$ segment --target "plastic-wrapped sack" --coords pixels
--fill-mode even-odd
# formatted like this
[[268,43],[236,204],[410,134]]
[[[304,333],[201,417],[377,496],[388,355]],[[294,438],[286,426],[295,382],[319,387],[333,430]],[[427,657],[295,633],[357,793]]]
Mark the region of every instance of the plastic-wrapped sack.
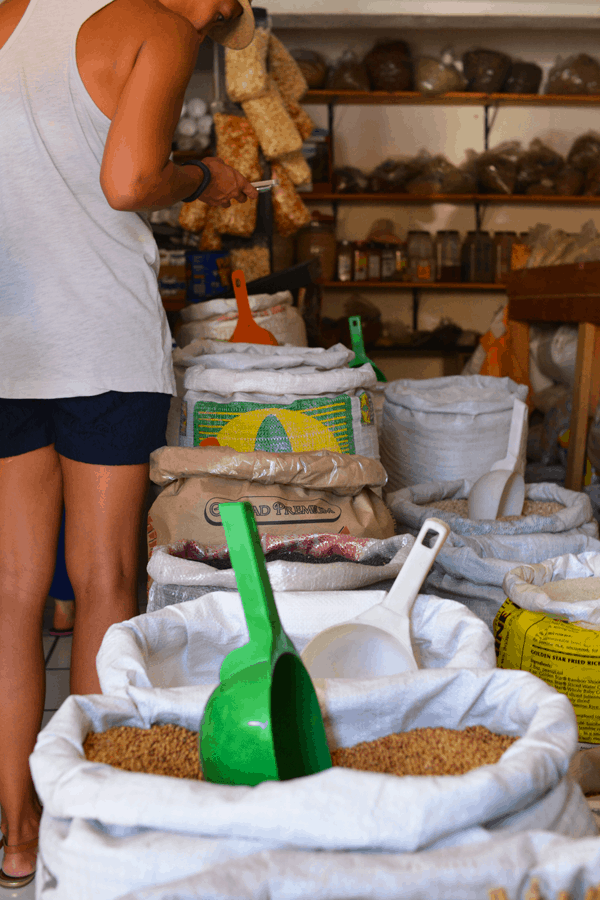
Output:
[[[237,592],[216,592],[200,598],[143,615],[111,627],[106,634],[97,658],[98,673],[103,694],[126,697],[129,687],[160,690],[218,683],[221,664],[230,650],[248,643],[249,634],[240,597]],[[411,615],[411,641],[420,669],[494,669],[496,662],[493,637],[488,628],[461,604],[434,596],[419,595],[416,600]],[[385,598],[386,591],[289,592],[274,594],[283,627],[299,654],[314,636],[327,627],[341,624],[371,608]],[[365,688],[365,682],[354,680],[351,684],[357,692]]]
[[323,87],[327,78],[328,66],[322,55],[313,50],[301,49],[291,51],[292,55],[299,67],[308,85],[309,89],[319,89]]
[[600,163],[600,134],[590,131],[575,140],[569,152],[567,159],[568,163],[577,169],[587,173],[591,169]]
[[217,865],[194,876],[128,894],[118,900],[202,900],[209,896],[213,900],[262,900],[267,896],[272,900],[304,900],[308,897],[317,897],[321,900],[354,900],[358,896],[376,900],[386,900],[397,895],[398,885],[402,885],[402,900],[422,900],[429,897],[459,897],[463,900],[482,900],[489,897],[507,898],[558,898],[562,900],[582,900],[597,895],[600,879],[600,843],[596,837],[577,839],[558,836],[542,831],[527,831],[457,848],[398,855],[344,853],[342,862],[339,854],[322,852],[315,865],[307,864],[306,854],[300,851],[270,851],[235,860],[224,867]]
[[517,179],[518,165],[522,147],[518,141],[507,141],[490,150],[473,157],[469,165],[473,170],[478,180],[479,188],[482,193],[511,195],[514,191]]
[[403,41],[380,41],[367,53],[364,59],[364,64],[368,73],[371,89],[381,91],[410,91],[413,86],[413,68],[408,45]]
[[365,193],[368,189],[369,181],[369,177],[359,169],[355,167],[342,167],[334,170],[333,175],[333,188],[336,193]]
[[404,191],[406,183],[420,174],[431,157],[427,152],[422,152],[418,157],[404,158],[393,158],[387,159],[376,167],[368,177],[368,184],[366,190],[373,192],[379,192],[400,193]]
[[581,54],[564,59],[558,58],[555,65],[550,71],[546,88],[546,93],[551,94],[571,95],[586,94],[600,94],[600,63],[592,57],[586,54]]
[[[413,535],[398,535],[381,540],[345,534],[308,534],[274,535],[266,532],[260,538],[273,591],[339,591],[365,588],[376,584],[387,590],[399,572],[414,541]],[[236,590],[236,581],[226,544],[216,547],[185,540],[166,546],[156,546],[152,551],[147,570],[152,581],[148,601],[148,612],[193,599],[218,590]]]
[[[178,346],[183,347],[198,339],[211,339],[223,341],[229,341],[238,323],[236,299],[217,299],[187,306],[181,312],[183,323],[177,334]],[[306,346],[307,342],[305,325],[299,310],[292,306],[293,299],[289,290],[271,295],[253,295],[249,297],[250,305],[255,320],[260,326],[268,329],[278,340],[281,344],[290,344],[298,346]]]
[[82,744],[88,733],[122,725],[142,727],[172,723],[196,731],[214,685],[167,689],[128,687],[126,696],[70,696],[39,735],[30,762],[34,783],[43,807],[38,864],[38,900],[114,900],[126,892],[171,881],[175,870],[180,879],[240,857],[276,849],[303,850],[305,866],[319,865],[323,851],[337,852],[343,871],[347,851],[361,851],[366,863],[370,853],[404,853],[477,843],[536,828],[580,838],[598,833],[580,789],[565,774],[577,744],[576,722],[569,700],[528,673],[495,670],[434,669],[367,682],[328,680],[317,690],[330,746],[350,746],[399,731],[438,726],[457,729],[479,724],[497,732],[521,737],[498,762],[455,777],[405,777],[335,768],[311,776],[280,782],[266,782],[254,787],[226,786],[126,771],[85,760]]
[[162,447],[150,455],[150,476],[153,482],[164,487],[148,513],[148,547],[169,545],[180,540],[189,540],[219,548],[226,542],[219,512],[219,502],[252,502],[260,534],[270,533],[278,536],[340,532],[357,536],[381,539],[390,537],[394,534],[393,520],[377,492],[386,482],[386,472],[377,460],[361,456],[324,451],[304,452],[273,451],[239,452],[223,446],[189,447]]
[[324,371],[306,365],[279,371],[275,379],[270,369],[243,371],[206,369],[200,365],[188,369],[184,381],[186,391],[183,402],[180,435],[180,446],[197,446],[211,439],[241,452],[257,450],[277,452],[326,450],[379,458],[378,441],[373,405],[368,391],[377,381],[370,363],[356,368],[342,368]]
[[554,181],[564,168],[565,162],[562,156],[540,140],[536,139],[531,142],[529,149],[518,158],[517,175],[514,189],[515,193],[525,193],[530,186],[539,187],[540,183],[547,179]]
[[370,82],[368,73],[364,63],[360,61],[352,51],[348,50],[342,56],[329,70],[326,85],[327,89],[338,90],[366,91],[370,91]]
[[[514,397],[526,401],[528,388],[509,379],[475,375],[471,376],[452,376],[434,379],[393,381],[386,386],[381,429],[381,457],[389,478],[387,490],[392,492],[408,485],[465,478],[474,481],[487,472],[492,464],[506,455]],[[524,471],[524,446],[519,470]]]
[[467,83],[467,90],[472,92],[493,93],[501,91],[510,71],[512,61],[510,57],[500,52],[483,49],[476,49],[463,54],[463,70]]
[[426,195],[438,193],[446,194],[475,192],[477,187],[475,177],[469,172],[455,166],[443,156],[439,155],[429,158],[418,175],[407,182],[405,188],[406,192],[410,194],[421,194]]
[[508,598],[499,611],[494,622],[499,667],[529,671],[568,697],[573,705],[578,721],[580,741],[600,744],[600,552],[585,552],[580,554],[566,554],[535,564],[525,564],[509,572],[504,579],[504,588]]

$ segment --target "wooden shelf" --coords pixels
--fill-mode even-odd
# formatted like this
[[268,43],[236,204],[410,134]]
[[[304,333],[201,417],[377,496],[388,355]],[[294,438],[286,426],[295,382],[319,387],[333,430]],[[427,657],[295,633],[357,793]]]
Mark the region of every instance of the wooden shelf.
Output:
[[389,281],[375,281],[341,282],[334,281],[332,282],[320,282],[319,286],[327,289],[332,288],[351,289],[372,288],[390,290],[388,291],[421,289],[427,291],[431,290],[454,291],[471,291],[475,292],[490,291],[506,291],[505,285],[494,283],[466,283],[418,282],[414,283]]
[[306,202],[329,202],[333,201],[351,203],[420,203],[424,204],[435,203],[460,204],[467,203],[482,203],[524,205],[569,205],[592,206],[600,204],[600,196],[590,197],[585,196],[567,197],[554,195],[548,196],[509,195],[463,194],[446,195],[442,194],[432,194],[426,195],[406,194],[366,193],[362,194],[340,193],[319,193],[303,192],[298,195]]
[[300,101],[305,104],[370,105],[430,105],[443,106],[447,105],[460,106],[557,106],[564,107],[575,106],[592,107],[600,104],[600,95],[561,95],[539,94],[491,94],[467,92],[455,92],[430,95],[417,92],[353,91],[309,90]]

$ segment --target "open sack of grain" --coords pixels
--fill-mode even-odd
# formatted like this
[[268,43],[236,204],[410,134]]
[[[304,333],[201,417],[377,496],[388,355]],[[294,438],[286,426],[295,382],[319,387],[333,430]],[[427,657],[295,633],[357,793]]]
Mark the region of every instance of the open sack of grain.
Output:
[[177,395],[172,401],[167,432],[167,445],[178,446],[180,442],[180,426],[182,402],[186,391],[184,384],[186,372],[189,368],[200,365],[205,368],[230,369],[237,371],[248,371],[258,369],[275,371],[288,369],[293,370],[303,366],[312,366],[319,372],[347,366],[355,354],[340,343],[329,349],[298,347],[290,343],[274,347],[267,345],[250,344],[241,342],[232,343],[211,339],[197,338],[185,346],[175,348],[172,353]]
[[[180,347],[184,347],[196,339],[209,339],[229,341],[238,323],[237,300],[233,299],[216,299],[189,305],[181,311],[182,324],[177,333],[177,341]],[[307,341],[304,321],[298,309],[292,305],[293,299],[291,291],[283,291],[272,295],[262,294],[249,296],[250,307],[254,318],[258,325],[266,328],[276,337],[280,344],[287,344],[306,347]]]
[[382,539],[391,537],[394,532],[392,517],[377,492],[386,482],[386,474],[380,462],[372,458],[323,450],[302,453],[286,452],[239,452],[228,447],[207,446],[190,448],[162,447],[150,455],[150,479],[163,488],[148,512],[148,548],[150,556],[155,547],[171,545],[181,540],[216,547],[225,545],[225,535],[219,511],[219,503],[248,501],[252,503],[259,532],[280,536],[341,532],[358,537]]
[[508,572],[523,563],[539,563],[565,552],[577,554],[589,551],[600,552],[597,523],[593,516],[591,502],[586,494],[568,490],[552,483],[528,484],[523,516],[503,520],[475,521],[468,519],[468,496],[473,482],[462,480],[435,482],[413,486],[387,495],[386,501],[396,521],[398,530],[407,530],[416,535],[426,518],[433,516],[443,519],[451,526],[451,532],[437,557],[425,583],[425,589],[464,603],[492,627],[495,615],[506,598],[503,582]]
[[[452,376],[434,379],[393,381],[386,386],[381,428],[381,457],[389,478],[388,491],[392,492],[410,485],[463,478],[475,481],[490,470],[491,465],[506,456],[514,399],[526,400],[528,388],[507,378],[477,376]],[[517,471],[524,472],[527,429],[524,430]]]
[[[381,540],[345,534],[295,534],[279,536],[267,533],[260,538],[272,588],[276,591],[339,591],[360,589],[376,585],[382,590],[388,590],[398,574],[414,542],[413,535],[400,535]],[[148,612],[191,600],[215,591],[236,589],[236,580],[226,543],[217,548],[183,540],[167,546],[157,546],[152,551],[147,570],[152,583],[148,598]]]
[[[577,742],[575,718],[568,700],[528,673],[495,670],[437,669],[354,685],[328,680],[318,694],[331,749],[347,748],[391,734],[422,728],[464,729],[480,725],[497,734],[520,738],[505,751],[499,761],[450,778],[427,775],[401,777],[379,771],[359,771],[337,766],[315,775],[282,782],[265,782],[255,787],[223,786],[190,779],[127,771],[86,759],[83,744],[88,734],[120,726],[148,728],[155,724],[172,724],[191,730],[192,744],[213,685],[168,689],[128,688],[126,696],[70,696],[39,735],[29,764],[43,808],[38,863],[38,900],[114,900],[131,891],[196,874],[219,864],[224,874],[230,860],[272,850],[302,850],[306,870],[320,866],[323,852],[334,853],[343,874],[348,852],[361,852],[366,866],[372,853],[394,854],[388,859],[402,865],[403,853],[485,843],[534,828],[581,839],[598,833],[580,788],[566,776]],[[117,758],[122,763],[136,751],[135,739]],[[451,752],[447,764],[459,761]]]
[[510,571],[503,580],[507,599],[498,612],[494,622],[499,666],[510,669],[523,669],[531,672],[568,696],[577,716],[580,742],[600,744],[600,553],[596,551],[558,556],[536,564],[524,564]]
[[[238,592],[216,592],[201,598],[142,615],[111,627],[106,634],[97,658],[97,666],[103,694],[124,695],[130,686],[158,689],[217,683],[222,661],[231,649],[248,643],[249,633]],[[418,595],[411,615],[412,643],[420,668],[495,668],[495,655],[492,635],[484,624],[460,604],[433,596]],[[300,654],[314,636],[327,627],[340,624],[372,607],[385,597],[385,591],[336,591],[294,592],[274,593],[284,629]],[[360,692],[365,682],[353,681],[356,690]]]
[[321,900],[354,900],[358,897],[374,900],[396,900],[401,885],[401,900],[428,900],[432,898],[459,898],[463,900],[594,900],[600,887],[600,843],[597,838],[570,839],[542,831],[527,831],[461,847],[398,855],[345,853],[342,867],[339,854],[322,852],[314,863],[308,862],[303,851],[274,850],[234,860],[225,867],[217,865],[187,878],[129,893],[118,900],[230,900],[234,897],[238,900],[304,900],[308,897],[317,897]]
[[376,382],[376,376],[370,363],[356,368],[345,366],[325,370],[312,365],[303,365],[277,370],[276,377],[270,368],[242,370],[208,368],[198,365],[188,368],[184,378],[185,393],[181,413],[180,446],[197,446],[210,439],[239,451],[263,450],[270,452],[309,451],[326,449],[331,451],[379,458],[378,438],[372,401],[369,390]]

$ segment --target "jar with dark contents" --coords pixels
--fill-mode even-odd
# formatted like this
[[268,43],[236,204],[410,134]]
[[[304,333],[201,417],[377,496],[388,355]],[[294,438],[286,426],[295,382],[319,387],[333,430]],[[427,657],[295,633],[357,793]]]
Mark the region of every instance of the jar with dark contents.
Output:
[[381,280],[381,248],[376,242],[368,243],[368,255],[367,280],[376,282]]
[[408,268],[410,281],[414,283],[424,282],[433,282],[435,279],[435,266],[434,247],[432,238],[428,231],[410,231],[408,234]]
[[337,280],[340,282],[351,282],[353,277],[353,251],[352,242],[348,240],[343,240],[339,242],[337,252]]
[[337,243],[335,235],[335,221],[333,216],[327,216],[316,213],[309,225],[298,233],[297,244],[297,262],[309,261],[315,257],[319,258],[321,266],[321,275],[314,281],[323,282],[329,282],[335,280],[337,256]]
[[471,283],[493,283],[495,276],[495,243],[489,232],[481,231],[477,232],[470,232],[467,239],[468,243],[467,252],[468,256],[467,269],[468,276],[465,280]]
[[368,272],[368,245],[366,241],[355,241],[353,245],[353,274],[355,282],[367,281]]
[[495,282],[500,284],[504,284],[512,268],[512,249],[517,237],[515,232],[496,232],[494,236],[494,241],[496,249]]
[[447,283],[461,282],[461,245],[459,232],[455,230],[448,231],[438,231],[437,236],[436,245],[437,281]]

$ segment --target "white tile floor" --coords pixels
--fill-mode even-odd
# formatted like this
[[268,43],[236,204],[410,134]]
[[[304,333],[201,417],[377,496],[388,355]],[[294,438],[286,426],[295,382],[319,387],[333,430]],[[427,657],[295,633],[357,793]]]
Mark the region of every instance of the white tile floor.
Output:
[[[42,726],[43,728],[69,695],[69,673],[72,637],[53,637],[47,634],[51,625],[54,607],[53,601],[49,598],[44,613],[44,630],[43,639],[46,668],[46,693]],[[23,888],[11,890],[0,888],[0,900],[7,898],[19,898],[19,900],[35,900],[35,881]],[[140,608],[140,612],[145,610],[146,602],[145,582],[140,578],[138,595]],[[0,849],[0,866],[4,851]]]

